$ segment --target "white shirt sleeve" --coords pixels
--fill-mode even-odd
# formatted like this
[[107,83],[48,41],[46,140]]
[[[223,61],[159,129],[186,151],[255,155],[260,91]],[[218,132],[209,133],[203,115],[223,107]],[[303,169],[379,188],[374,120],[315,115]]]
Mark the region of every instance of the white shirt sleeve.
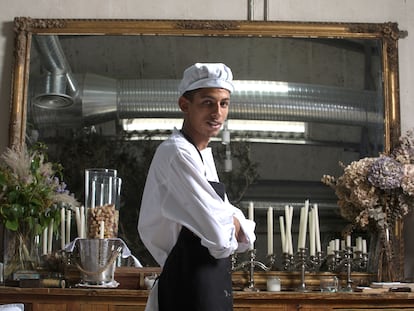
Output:
[[164,205],[162,211],[165,217],[173,221],[180,223],[201,238],[201,244],[209,249],[210,254],[216,258],[222,258],[230,256],[237,248],[238,244],[235,238],[234,231],[233,218],[234,210],[225,207],[229,207],[216,193],[209,183],[204,174],[204,170],[200,171],[199,167],[198,159],[194,159],[189,153],[181,152],[173,159],[167,178],[170,182],[165,184],[163,188],[163,192],[168,203]]
[[138,227],[142,240],[161,267],[175,243],[182,225],[186,227],[201,239],[201,244],[207,248],[212,256],[216,258],[222,258],[230,256],[233,252],[245,249],[245,243],[238,244],[235,235],[235,228],[233,222],[233,216],[238,217],[247,238],[254,240],[254,223],[246,220],[240,210],[230,204],[227,200],[223,201],[208,182],[209,178],[217,179],[214,163],[208,156],[202,161],[195,147],[183,140],[166,145],[155,154],[147,180],[142,201]]

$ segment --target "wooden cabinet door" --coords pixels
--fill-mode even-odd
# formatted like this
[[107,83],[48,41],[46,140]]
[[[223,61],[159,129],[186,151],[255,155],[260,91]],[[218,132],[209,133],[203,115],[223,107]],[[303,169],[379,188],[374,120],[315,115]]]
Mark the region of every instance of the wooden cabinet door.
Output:
[[67,307],[66,303],[32,303],[32,311],[67,311]]
[[94,304],[88,304],[82,303],[80,306],[80,311],[110,311],[109,307],[111,307],[107,304],[98,304],[92,303]]

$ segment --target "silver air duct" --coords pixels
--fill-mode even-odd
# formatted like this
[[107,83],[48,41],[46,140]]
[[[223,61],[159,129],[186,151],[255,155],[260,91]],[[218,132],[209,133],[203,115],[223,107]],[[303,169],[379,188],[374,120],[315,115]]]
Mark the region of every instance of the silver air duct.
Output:
[[58,36],[48,35],[38,35],[33,37],[39,52],[45,72],[38,81],[36,87],[36,94],[33,100],[33,104],[39,107],[49,109],[61,108],[69,106],[74,103],[74,98],[77,94],[78,90],[77,82],[74,78],[70,68],[60,44]]
[[[139,118],[173,118],[182,116],[177,104],[178,94],[177,87],[179,80],[119,80],[92,74],[86,74],[75,80],[60,44],[58,36],[34,36],[42,62],[42,67],[47,70],[42,79],[35,78],[43,83],[36,85],[32,102],[32,115],[35,123],[41,127],[53,125],[66,126],[92,125],[113,120]],[[284,82],[264,81],[234,81],[236,91],[231,96],[232,107],[229,118],[236,119],[316,122],[350,124],[383,124],[383,112],[372,110],[379,99],[374,91],[353,90],[344,88]]]
[[[231,95],[231,110],[229,118],[236,119],[317,122],[354,125],[363,124],[383,124],[383,115],[381,111],[374,111],[370,109],[378,99],[376,93],[372,91],[358,91],[342,88],[283,82],[261,81],[239,81],[234,81],[236,91]],[[86,74],[81,78],[77,78],[81,83],[79,95],[80,104],[70,108],[70,112],[81,115],[83,125],[91,125],[118,119],[149,118],[181,118],[182,114],[178,107],[177,101],[179,95],[177,90],[178,80],[117,80],[93,74]],[[44,117],[40,125],[45,125],[47,116],[40,113]],[[63,118],[67,109],[62,109],[61,113]],[[56,118],[52,123],[60,123]]]
[[[263,81],[239,81],[234,81],[235,90],[231,97],[231,108],[229,118],[234,119],[318,122],[352,124],[374,124],[382,122],[383,118],[381,113],[377,111],[370,111],[368,107],[375,107],[374,103],[377,99],[376,93],[372,91],[358,91],[342,88],[283,82]],[[118,114],[120,119],[139,118],[176,117],[180,118],[182,115],[176,103],[179,95],[177,90],[178,80],[119,80],[119,91]]]

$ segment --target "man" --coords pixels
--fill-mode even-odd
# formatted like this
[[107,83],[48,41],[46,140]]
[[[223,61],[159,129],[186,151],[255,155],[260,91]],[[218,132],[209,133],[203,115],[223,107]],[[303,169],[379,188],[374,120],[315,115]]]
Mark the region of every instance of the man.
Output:
[[210,139],[218,134],[228,114],[230,95],[234,88],[232,82],[232,72],[226,65],[219,63],[198,63],[186,69],[179,87],[180,96],[178,102],[184,117],[183,125],[181,131],[175,129],[170,137],[159,146],[153,158],[144,190],[138,224],[138,229],[143,242],[149,251],[162,268],[161,274],[150,294],[146,310],[173,310],[228,311],[232,310],[231,253],[246,251],[255,238],[254,231],[255,223],[246,219],[239,209],[229,203],[223,185],[219,181],[211,150],[208,146]]

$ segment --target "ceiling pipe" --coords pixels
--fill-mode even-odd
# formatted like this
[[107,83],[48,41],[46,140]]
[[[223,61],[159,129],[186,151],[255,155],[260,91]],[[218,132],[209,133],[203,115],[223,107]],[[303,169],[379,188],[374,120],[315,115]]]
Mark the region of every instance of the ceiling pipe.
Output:
[[[117,80],[107,77],[87,73],[76,77],[72,72],[61,47],[58,36],[34,36],[42,61],[43,68],[47,69],[45,89],[40,95],[37,88],[32,99],[32,113],[34,121],[39,127],[52,125],[67,126],[93,125],[117,119],[183,117],[176,103],[179,95],[177,90],[178,80]],[[355,90],[337,87],[272,81],[239,81],[234,81],[235,87],[231,100],[232,107],[228,118],[238,119],[288,121],[318,122],[359,125],[378,125],[383,123],[383,112],[374,110],[379,99],[374,91]],[[253,0],[248,0],[249,18],[253,16]],[[70,101],[70,106],[65,102]]]
[[55,35],[36,35],[38,36],[33,36],[35,45],[37,46],[42,63],[43,69],[46,71],[36,85],[36,96],[33,102],[36,105],[40,107],[53,109],[66,107],[72,105],[78,92],[78,86],[61,46],[59,41],[59,37]]
[[[341,88],[295,83],[264,81],[245,81],[235,80],[235,89],[231,97],[231,108],[229,118],[234,119],[316,122],[355,125],[381,125],[383,121],[383,112],[372,110],[379,99],[374,91],[359,91]],[[181,118],[182,114],[177,103],[179,94],[177,90],[178,80],[143,80],[139,79],[119,80],[92,74],[86,74],[77,78],[80,83],[79,98],[79,103],[61,111],[62,118],[69,114],[80,116],[83,125],[92,125],[119,119],[148,118]],[[53,120],[48,121],[50,114],[41,113],[42,108],[37,107],[35,113],[37,126],[44,126],[58,123],[58,114],[53,114]]]

